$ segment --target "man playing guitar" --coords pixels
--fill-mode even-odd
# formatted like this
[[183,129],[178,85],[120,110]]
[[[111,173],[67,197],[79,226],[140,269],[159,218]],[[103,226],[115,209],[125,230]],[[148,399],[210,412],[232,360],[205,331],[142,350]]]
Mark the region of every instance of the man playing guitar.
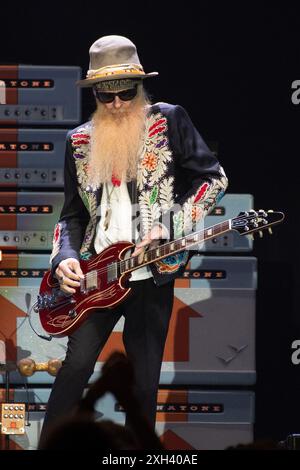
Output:
[[[123,340],[127,355],[133,365],[135,376],[135,393],[150,424],[155,426],[156,400],[163,354],[173,302],[175,278],[183,272],[189,257],[188,250],[176,250],[175,241],[192,231],[223,195],[227,186],[227,180],[222,168],[193,125],[187,113],[181,106],[164,103],[151,104],[143,87],[144,80],[158,73],[144,73],[134,44],[129,39],[119,36],[106,36],[97,40],[90,48],[90,64],[86,79],[79,81],[79,86],[92,88],[96,101],[97,108],[91,120],[68,133],[65,158],[65,200],[59,221],[55,229],[51,263],[53,280],[67,304],[79,289],[84,296],[89,290],[95,290],[94,304],[108,307],[92,312],[68,331],[66,316],[71,320],[76,320],[77,310],[68,306],[68,314],[57,319],[63,333],[69,335],[66,357],[57,375],[48,404],[43,431],[57,418],[69,414],[79,401],[93,371],[96,360],[119,318],[124,315]],[[96,254],[110,256],[110,248],[117,242],[125,242],[112,255],[112,260],[119,259],[125,248],[132,247],[131,259],[136,259],[138,263],[122,261],[109,264],[103,284],[99,285],[101,270],[93,259]],[[147,258],[154,241],[169,240],[169,250]],[[138,207],[139,213],[138,224],[133,222],[133,207]],[[122,296],[125,281],[131,295]],[[122,273],[126,274],[123,284],[116,282]],[[89,264],[85,273],[82,268],[81,261]],[[111,281],[115,290],[112,295]]]

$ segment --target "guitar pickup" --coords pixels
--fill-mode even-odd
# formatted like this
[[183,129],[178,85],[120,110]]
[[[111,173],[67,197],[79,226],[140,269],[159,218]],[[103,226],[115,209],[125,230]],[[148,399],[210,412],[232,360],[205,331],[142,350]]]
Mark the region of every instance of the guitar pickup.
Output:
[[86,287],[85,291],[89,291],[93,290],[98,289],[98,281],[97,270],[87,273],[85,279]]
[[[108,265],[107,274],[107,280],[108,282],[112,282],[118,278],[118,274],[117,263],[110,263],[112,264]],[[129,261],[130,260],[126,260],[125,262]],[[128,267],[127,269],[129,269]]]

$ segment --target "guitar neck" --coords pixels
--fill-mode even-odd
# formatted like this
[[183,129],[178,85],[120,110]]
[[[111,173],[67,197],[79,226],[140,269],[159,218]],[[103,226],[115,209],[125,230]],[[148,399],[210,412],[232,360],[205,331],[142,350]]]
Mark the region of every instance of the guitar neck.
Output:
[[139,256],[131,257],[120,262],[120,268],[122,274],[131,272],[146,265],[153,263],[167,256],[171,256],[172,255],[188,249],[193,246],[220,235],[231,230],[231,219],[228,220],[199,231],[195,232],[183,237],[148,250],[144,254],[142,261]]

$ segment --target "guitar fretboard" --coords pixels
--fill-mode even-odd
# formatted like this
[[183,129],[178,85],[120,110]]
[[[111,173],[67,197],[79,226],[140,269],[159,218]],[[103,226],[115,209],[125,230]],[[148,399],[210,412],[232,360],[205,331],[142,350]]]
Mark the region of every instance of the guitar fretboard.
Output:
[[132,271],[143,266],[154,262],[165,257],[185,250],[194,245],[198,244],[215,237],[231,229],[231,219],[228,220],[197,232],[192,233],[179,239],[160,245],[145,252],[142,259],[138,256],[133,257],[120,261],[120,272],[121,274]]

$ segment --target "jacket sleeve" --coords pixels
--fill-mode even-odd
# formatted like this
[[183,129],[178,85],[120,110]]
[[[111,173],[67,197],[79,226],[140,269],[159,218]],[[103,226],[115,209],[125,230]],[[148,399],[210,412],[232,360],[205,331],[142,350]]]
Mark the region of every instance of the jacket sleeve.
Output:
[[50,258],[51,268],[53,274],[59,263],[63,260],[71,257],[79,260],[79,253],[87,225],[90,218],[89,214],[78,192],[78,184],[75,163],[70,140],[71,132],[67,134],[64,168],[64,203],[59,220],[54,229],[53,248]]
[[197,225],[213,208],[222,197],[228,185],[228,181],[223,169],[214,155],[209,149],[194,126],[186,111],[180,106],[176,106],[168,121],[170,147],[172,149],[175,161],[175,191],[177,195],[174,206],[162,214],[160,221],[169,229],[169,239],[171,240],[179,238],[195,230]]

